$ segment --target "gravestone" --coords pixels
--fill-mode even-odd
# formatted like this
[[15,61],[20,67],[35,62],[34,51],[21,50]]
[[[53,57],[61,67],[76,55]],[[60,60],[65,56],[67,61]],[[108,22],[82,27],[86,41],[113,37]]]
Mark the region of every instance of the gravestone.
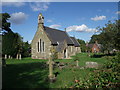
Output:
[[17,59],[21,60],[21,54],[17,54],[16,56],[16,60]]
[[98,63],[96,62],[86,62],[86,68],[98,68]]
[[21,54],[19,54],[19,60],[21,60]]
[[10,54],[8,58],[11,59],[11,58]]
[[7,55],[5,53],[5,59],[7,59]]
[[18,59],[18,55],[17,53],[16,59]]

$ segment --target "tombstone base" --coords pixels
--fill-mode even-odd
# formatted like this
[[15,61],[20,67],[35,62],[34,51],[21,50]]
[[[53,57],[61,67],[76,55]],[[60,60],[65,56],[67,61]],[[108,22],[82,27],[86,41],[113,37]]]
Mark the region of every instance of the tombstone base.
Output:
[[50,83],[54,83],[56,81],[56,77],[54,76],[52,77],[48,76],[48,80]]

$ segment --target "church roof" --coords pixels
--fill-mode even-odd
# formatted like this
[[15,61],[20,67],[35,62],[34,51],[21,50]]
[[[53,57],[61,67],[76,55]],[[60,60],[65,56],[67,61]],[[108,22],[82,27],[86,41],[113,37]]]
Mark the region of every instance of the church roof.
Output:
[[78,41],[77,41],[75,37],[70,37],[74,43],[75,48],[76,47],[79,47],[80,45]]
[[73,42],[67,33],[64,31],[59,30],[51,28],[44,26],[44,29],[46,30],[44,30],[48,36],[52,43],[53,44],[57,44],[61,42],[65,42],[63,41],[66,40],[67,44],[71,45],[69,44],[73,45],[74,43]]

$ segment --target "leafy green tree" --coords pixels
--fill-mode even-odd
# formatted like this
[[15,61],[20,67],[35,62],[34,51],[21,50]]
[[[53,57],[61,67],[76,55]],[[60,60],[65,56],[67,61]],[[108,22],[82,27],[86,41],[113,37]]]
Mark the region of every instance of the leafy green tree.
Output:
[[114,30],[115,28],[116,32],[114,39],[115,40],[114,45],[116,48],[116,49],[120,50],[120,20],[116,20],[115,26]]
[[10,33],[6,33],[6,34],[2,36],[2,51],[3,55],[8,54],[6,55],[10,55],[14,57],[19,51],[21,48],[22,41],[22,37],[17,33],[9,32]]
[[116,20],[113,24],[110,20],[106,25],[105,23],[105,27],[99,28],[98,28],[100,32],[101,33],[97,35],[93,35],[91,38],[90,43],[94,43],[97,39],[98,43],[102,44],[104,52],[105,50],[108,51],[109,54],[109,50],[110,51],[114,49],[115,49],[119,50],[120,48],[120,20]]
[[92,44],[96,42],[94,41],[98,41],[98,43],[101,43],[102,42],[101,39],[100,35],[93,35],[91,38],[90,42],[88,43]]
[[8,21],[10,17],[11,16],[7,13],[0,13],[0,27],[4,33],[5,31],[10,32],[11,31],[10,26],[10,22],[8,22]]
[[27,40],[27,42],[23,42],[22,46],[23,44],[22,49],[22,56],[25,57],[30,57],[31,55],[31,46],[28,42]]
[[11,23],[9,22],[8,21],[10,17],[11,16],[7,13],[1,13],[0,16],[0,26],[1,24],[0,28],[2,29],[1,34],[2,32],[2,54],[5,55],[5,54],[10,55],[14,57],[16,57],[17,54],[22,54],[22,57],[25,57],[30,56],[30,51],[31,53],[30,49],[31,51],[30,44],[27,42],[23,42],[23,38],[17,33],[14,33],[10,28]]
[[80,45],[82,53],[83,52],[87,51],[86,50],[86,45],[84,40],[77,39]]

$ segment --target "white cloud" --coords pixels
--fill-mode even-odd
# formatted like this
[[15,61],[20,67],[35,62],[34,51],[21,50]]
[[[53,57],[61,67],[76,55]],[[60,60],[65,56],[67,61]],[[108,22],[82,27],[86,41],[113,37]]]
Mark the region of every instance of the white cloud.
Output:
[[47,10],[50,3],[46,2],[35,2],[33,3],[34,2],[30,3],[30,7],[31,7],[33,11],[46,11]]
[[[30,3],[29,4],[32,10],[35,11],[45,11],[50,7],[48,7],[50,3],[48,1],[50,0],[43,1],[42,3],[42,0],[39,2],[38,1],[40,0],[28,0],[26,1]],[[21,3],[20,0],[6,0],[6,2],[3,0],[2,2],[2,6],[10,6],[19,7],[25,5],[25,1],[27,0],[21,0]]]
[[31,44],[32,40],[29,40],[28,43]]
[[97,16],[93,18],[90,19],[96,21],[102,20],[105,20],[106,18],[106,16]]
[[120,11],[117,11],[116,14],[120,14]]
[[46,21],[48,22],[53,22],[53,21],[49,19],[49,20]]
[[53,24],[55,25],[50,25],[49,27],[57,29],[61,27],[61,25]]
[[96,32],[98,31],[94,28],[89,28],[84,24],[80,25],[75,25],[67,27],[66,30],[68,32],[74,31],[79,32]]
[[28,15],[26,15],[26,14],[22,12],[17,12],[19,13],[15,13],[11,14],[11,16],[10,21],[15,24],[22,24],[24,21],[25,20],[27,19]]
[[19,7],[25,5],[25,3],[23,2],[2,2],[2,6],[12,6]]

